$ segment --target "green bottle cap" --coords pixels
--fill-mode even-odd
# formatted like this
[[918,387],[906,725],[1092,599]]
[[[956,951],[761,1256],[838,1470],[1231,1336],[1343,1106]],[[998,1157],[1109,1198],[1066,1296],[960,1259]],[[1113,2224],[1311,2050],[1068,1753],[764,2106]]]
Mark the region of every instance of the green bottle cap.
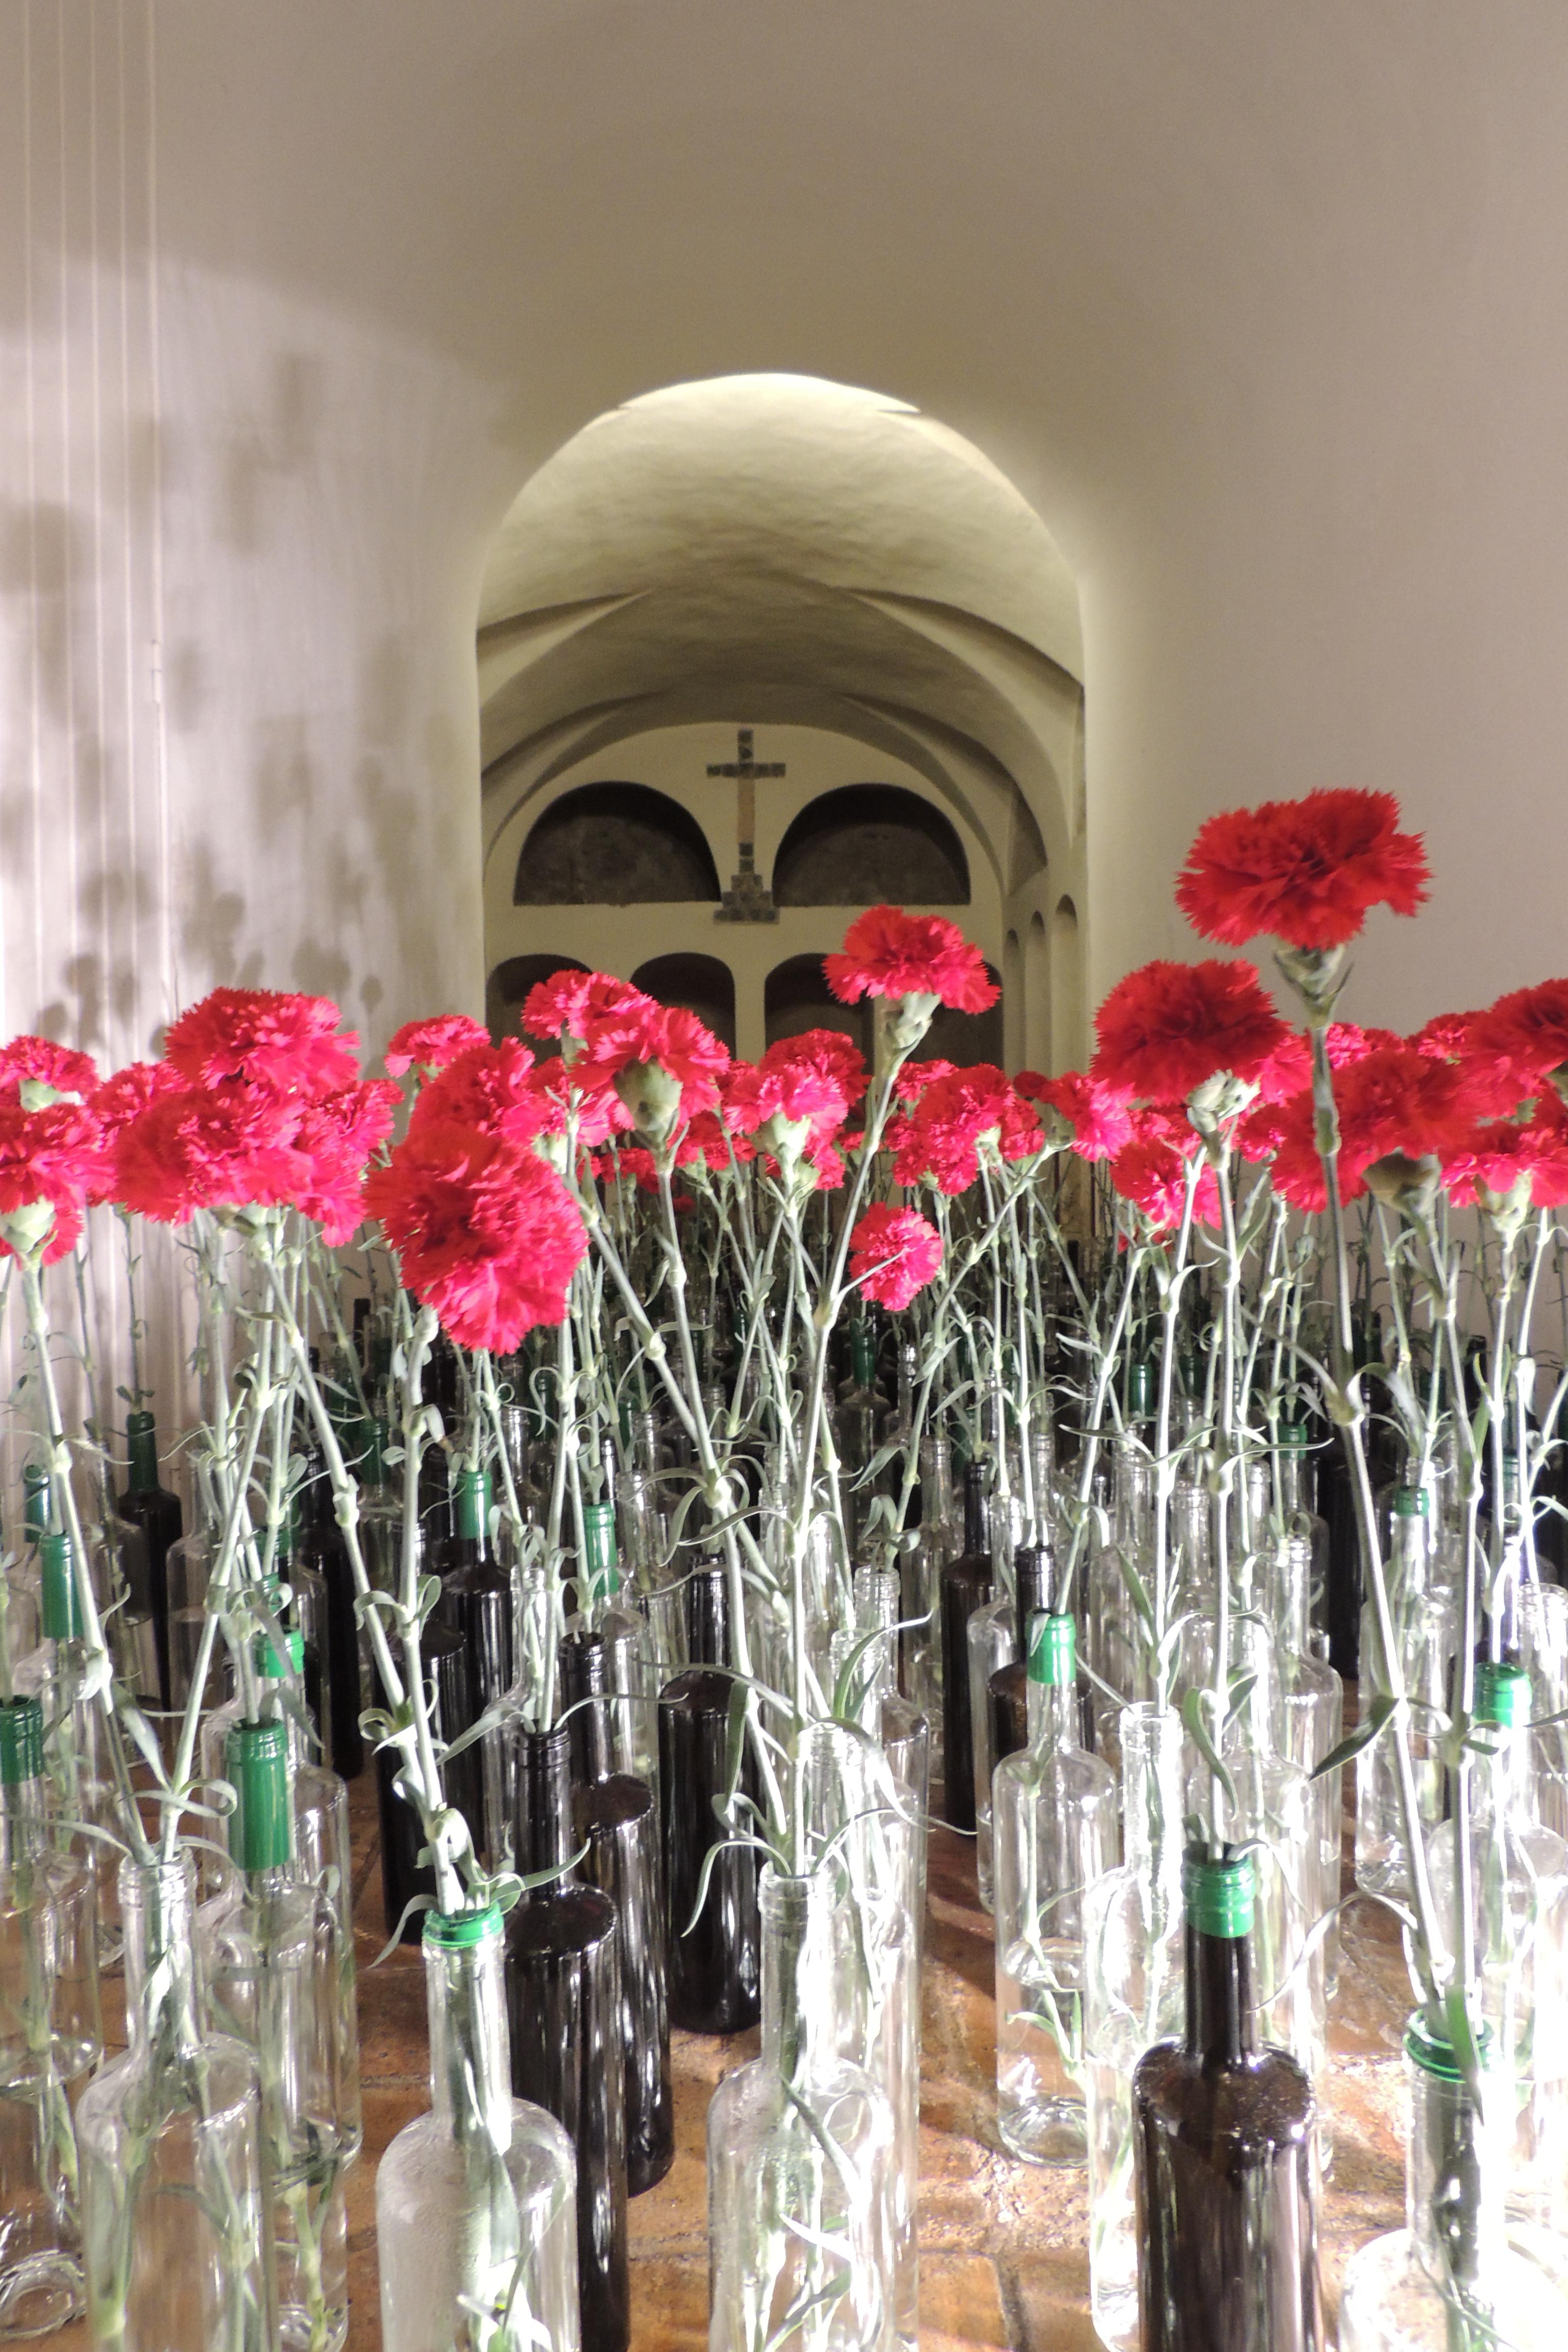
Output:
[[155,1489],[159,1484],[155,1416],[150,1412],[143,1410],[131,1412],[126,1426],[129,1454],[130,1487],[132,1493],[146,1493]]
[[595,1595],[617,1592],[620,1585],[614,1504],[603,1503],[584,1507],[584,1569]]
[[1127,1415],[1130,1420],[1139,1422],[1152,1419],[1155,1409],[1154,1365],[1147,1360],[1137,1360],[1130,1365],[1127,1392]]
[[1531,1687],[1528,1671],[1510,1664],[1482,1661],[1476,1666],[1475,1720],[1478,1725],[1512,1728],[1527,1725],[1531,1713]]
[[1278,1443],[1281,1452],[1302,1453],[1308,1450],[1310,1440],[1310,1431],[1306,1423],[1281,1421],[1278,1430]]
[[41,1701],[33,1697],[16,1697],[0,1701],[0,1785],[13,1786],[40,1777],[44,1769],[43,1711]]
[[23,1468],[22,1478],[24,1496],[24,1526],[29,1539],[36,1539],[47,1528],[50,1512],[50,1473],[40,1465],[28,1464]]
[[457,1473],[453,1485],[455,1528],[459,1538],[482,1542],[487,1533],[490,1503],[490,1484],[488,1471],[463,1469]]
[[282,1653],[264,1631],[254,1637],[253,1654],[257,1672],[266,1679],[286,1680],[290,1673],[297,1678],[302,1675],[304,1662],[304,1636],[299,1628],[286,1628],[284,1632],[284,1649]]
[[60,1640],[80,1638],[83,1629],[74,1575],[70,1538],[64,1533],[46,1533],[39,1544],[42,1631],[47,1639]]
[[1183,1888],[1187,1921],[1198,1933],[1218,1937],[1238,1938],[1247,1936],[1252,1928],[1257,1875],[1249,1855],[1229,1856],[1217,1862],[1190,1852],[1184,1860]]
[[1027,1677],[1031,1683],[1047,1687],[1065,1687],[1076,1685],[1076,1622],[1072,1615],[1041,1612],[1035,1615],[1030,1624]]
[[1450,2041],[1431,2027],[1425,2016],[1418,2012],[1409,2019],[1405,2038],[1405,2047],[1412,2062],[1424,2072],[1445,2082],[1457,2083],[1462,2079],[1462,2072]]
[[1426,1517],[1428,1514],[1428,1497],[1425,1488],[1403,1486],[1395,1491],[1393,1500],[1393,1515],[1397,1517]]
[[498,1906],[490,1905],[479,1909],[449,1915],[433,1911],[426,1914],[422,1939],[426,1946],[437,1950],[462,1950],[499,1937],[504,1933],[501,1915]]
[[227,1828],[230,1857],[240,1870],[252,1871],[285,1867],[290,1859],[291,1843],[287,1766],[287,1735],[283,1724],[272,1722],[240,1722],[230,1730],[226,1745],[226,1772],[236,1791],[237,1802]]
[[351,1467],[361,1485],[380,1485],[384,1476],[382,1423],[357,1415],[347,1424],[345,1449]]

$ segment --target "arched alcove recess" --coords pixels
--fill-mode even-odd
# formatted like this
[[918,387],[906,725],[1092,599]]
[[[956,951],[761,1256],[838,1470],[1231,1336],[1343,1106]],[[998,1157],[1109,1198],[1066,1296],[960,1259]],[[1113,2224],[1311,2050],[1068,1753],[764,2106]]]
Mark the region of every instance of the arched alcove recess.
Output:
[[684,1008],[695,1014],[732,1054],[736,1051],[735,986],[731,969],[719,958],[697,952],[673,952],[650,959],[633,972],[632,983],[667,1006]]
[[[499,1043],[503,1037],[521,1035],[520,1012],[531,988],[563,971],[584,971],[589,968],[574,959],[545,953],[507,958],[491,971],[487,981],[486,1016],[492,1042]],[[526,1041],[538,1059],[547,1058],[560,1049],[555,1044],[530,1037]]]
[[829,1029],[851,1038],[870,1064],[873,1053],[872,1018],[868,1000],[851,1006],[840,1003],[828,990],[819,952],[790,956],[768,973],[764,985],[765,1043],[769,1045],[815,1028]]
[[1071,898],[1063,897],[1057,904],[1051,919],[1049,963],[1052,1023],[1052,1060],[1054,1071],[1059,1073],[1075,1066],[1087,1050],[1084,1020],[1081,950],[1077,909]]
[[625,905],[676,901],[717,901],[721,896],[718,873],[704,833],[689,812],[667,795],[633,782],[607,782],[581,786],[554,801],[531,826],[519,856],[512,892],[513,905]]
[[1053,1066],[1054,1045],[1051,1024],[1051,984],[1046,927],[1043,916],[1037,910],[1030,919],[1025,950],[1025,982],[1024,1055],[1026,1066],[1048,1070]]
[[[960,1066],[985,1063],[1005,1066],[1005,1013],[1006,1001],[1005,989],[995,1003],[984,1013],[971,1015],[942,1005],[937,1008],[924,1040],[911,1058],[918,1060],[944,1059]],[[1003,988],[1003,974],[988,961],[985,968],[991,982]]]
[[1027,1058],[1024,952],[1017,930],[1010,928],[1004,943],[1003,975],[1005,1022],[1007,1057],[1005,1067],[1016,1068],[1025,1064]]
[[957,830],[936,805],[900,787],[866,782],[821,795],[799,813],[786,830],[774,858],[772,894],[779,906],[969,905],[971,894],[968,863]]

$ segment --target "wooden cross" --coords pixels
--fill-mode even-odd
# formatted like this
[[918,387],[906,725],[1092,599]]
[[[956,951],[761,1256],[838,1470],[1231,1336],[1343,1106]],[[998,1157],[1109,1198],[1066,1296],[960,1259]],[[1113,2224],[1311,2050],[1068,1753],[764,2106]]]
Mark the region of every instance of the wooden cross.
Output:
[[732,778],[738,782],[737,832],[740,867],[742,874],[754,873],[755,803],[754,783],[758,778],[782,777],[787,772],[784,762],[758,763],[753,761],[753,730],[743,727],[737,731],[737,757],[733,761],[708,764],[709,776]]

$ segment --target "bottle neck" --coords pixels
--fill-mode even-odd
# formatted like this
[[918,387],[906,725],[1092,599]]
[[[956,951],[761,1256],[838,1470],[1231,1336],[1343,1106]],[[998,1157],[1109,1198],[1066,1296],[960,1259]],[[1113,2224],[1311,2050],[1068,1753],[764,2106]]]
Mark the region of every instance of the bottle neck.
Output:
[[129,1856],[121,1864],[118,1881],[124,1937],[125,2007],[128,2036],[133,2053],[151,2050],[165,2056],[192,2052],[200,2044],[200,2003],[195,1945],[195,1872],[189,1854],[182,1854],[174,1862],[140,1862]]
[[1306,1655],[1310,1645],[1311,1550],[1308,1538],[1291,1535],[1279,1545],[1277,1556],[1277,1613],[1279,1631],[1288,1648],[1299,1655]]
[[570,1780],[570,1744],[568,1727],[559,1725],[542,1731],[525,1729],[521,1733],[518,1759],[517,1868],[522,1875],[564,1869],[574,1852]]
[[1251,2054],[1256,2048],[1248,1936],[1221,1936],[1204,1932],[1188,1921],[1185,1931],[1186,1994],[1186,2048],[1206,2066],[1232,2065]]
[[577,1628],[564,1634],[559,1648],[562,1711],[570,1735],[571,1775],[579,1785],[594,1785],[608,1778],[612,1769],[605,1703],[606,1672],[605,1643],[599,1635]]
[[728,1585],[724,1569],[707,1567],[694,1570],[687,1588],[688,1655],[694,1665],[724,1665],[728,1664],[729,1639]]
[[503,1965],[504,1944],[499,1928],[463,1948],[446,1948],[427,1941],[425,1945],[432,2108],[435,2117],[460,2142],[491,2143],[499,2152],[510,2146],[512,2105]]
[[989,1516],[985,1475],[982,1465],[973,1463],[966,1466],[964,1476],[964,1552],[967,1557],[988,1557],[990,1552]]
[[763,1874],[759,1894],[762,1933],[762,2054],[764,2063],[787,2084],[803,2081],[812,2071],[819,2032],[832,2023],[831,1988],[816,1980],[822,1973],[817,1960],[826,1945],[826,1906],[814,1880],[779,1875],[770,1869]]
[[0,1781],[0,1873],[20,1867],[37,1859],[47,1848],[47,1782],[42,1777],[31,1776],[16,1781]]
[[1286,1518],[1310,1515],[1306,1487],[1306,1455],[1303,1449],[1290,1445],[1281,1445],[1278,1450],[1276,1458],[1280,1511]]
[[1031,1749],[1043,1756],[1080,1745],[1082,1726],[1077,1685],[1043,1684],[1031,1678],[1026,1685],[1027,1727]]
[[126,1425],[129,1460],[128,1490],[132,1496],[155,1492],[159,1486],[157,1440],[155,1423],[151,1413],[132,1414]]
[[1175,1711],[1142,1705],[1121,1710],[1121,1721],[1124,1852],[1128,1868],[1140,1875],[1151,1876],[1179,1902],[1184,1853],[1183,1726]]

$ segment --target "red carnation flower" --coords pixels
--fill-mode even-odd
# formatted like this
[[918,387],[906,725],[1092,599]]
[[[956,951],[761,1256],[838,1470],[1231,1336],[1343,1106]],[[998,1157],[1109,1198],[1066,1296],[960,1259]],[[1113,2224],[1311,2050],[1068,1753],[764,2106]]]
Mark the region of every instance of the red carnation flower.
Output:
[[585,1038],[594,1022],[618,1013],[630,1013],[653,1007],[654,1001],[640,991],[609,974],[563,971],[532,987],[522,1008],[521,1025],[531,1034],[542,1039]]
[[1444,1156],[1443,1184],[1452,1199],[1460,1203],[1490,1206],[1489,1196],[1504,1197],[1522,1180],[1529,1179],[1531,1205],[1538,1209],[1568,1205],[1568,1131],[1551,1112],[1527,1121],[1499,1121],[1478,1126],[1463,1147]]
[[[696,1165],[700,1160],[710,1172],[722,1173],[736,1164],[755,1159],[755,1148],[744,1135],[729,1131],[728,1113],[700,1112],[692,1118],[677,1150],[677,1165]],[[610,1098],[619,1108],[618,1098],[611,1095]]]
[[438,1070],[469,1047],[489,1045],[489,1033],[482,1024],[457,1013],[407,1022],[395,1032],[385,1049],[384,1063],[389,1076],[400,1077],[415,1067],[431,1071]]
[[904,1308],[936,1275],[942,1261],[942,1237],[928,1221],[914,1212],[876,1203],[863,1213],[851,1234],[850,1275],[865,1297],[896,1311]]
[[565,1114],[558,1099],[534,1081],[534,1055],[519,1040],[508,1038],[496,1046],[486,1041],[467,1047],[424,1086],[411,1116],[410,1131],[436,1124],[467,1126],[520,1145],[541,1134],[562,1130]]
[[1014,1087],[1021,1095],[1054,1111],[1069,1127],[1072,1149],[1086,1160],[1111,1159],[1133,1136],[1133,1123],[1128,1089],[1111,1087],[1091,1074],[1069,1072],[1056,1079],[1027,1071],[1016,1075]]
[[1371,908],[1385,903],[1398,915],[1412,916],[1427,895],[1428,871],[1421,836],[1398,831],[1398,803],[1390,794],[1354,789],[1317,791],[1298,801],[1275,803],[1217,815],[1202,825],[1176,886],[1176,900],[1199,934],[1235,946],[1266,932],[1300,950],[1321,950],[1342,946],[1358,934]]
[[988,1141],[1004,1161],[1025,1159],[1042,1146],[1041,1131],[1032,1112],[995,1066],[978,1065],[952,1071],[927,1087],[910,1117],[900,1124],[894,1171],[899,1183],[913,1185],[929,1174],[944,1194],[956,1195],[977,1179],[983,1148]]
[[1490,1008],[1474,1016],[1468,1032],[1468,1050],[1483,1062],[1507,1064],[1521,1081],[1521,1095],[1535,1091],[1530,1081],[1540,1081],[1568,1064],[1568,979],[1556,979],[1503,994]]
[[[22,1034],[0,1047],[0,1100],[20,1101],[24,1082],[35,1088],[46,1088],[58,1096],[88,1099],[99,1085],[99,1073],[91,1056],[36,1034]],[[36,1094],[30,1107],[37,1109],[45,1106]]]
[[121,1129],[114,1142],[113,1174],[108,1195],[126,1208],[159,1223],[183,1224],[200,1208],[286,1205],[310,1174],[309,1160],[291,1148],[300,1110],[267,1087],[232,1080],[219,1087],[163,1090]]
[[1091,1075],[1104,1083],[1162,1102],[1181,1102],[1205,1082],[1224,1071],[1244,1080],[1252,1078],[1282,1046],[1288,1032],[1249,963],[1215,961],[1192,965],[1156,960],[1127,976],[1109,993],[1096,1018],[1098,1049]]
[[852,1040],[836,1030],[816,1028],[777,1042],[766,1049],[760,1066],[765,1070],[806,1068],[837,1082],[848,1108],[859,1101],[866,1092],[868,1075],[863,1055]]
[[41,1247],[42,1263],[51,1265],[73,1248],[80,1235],[84,1206],[100,1174],[100,1141],[98,1123],[90,1109],[62,1098],[28,1112],[18,1102],[0,1100],[0,1255],[30,1257]]
[[613,1085],[637,1125],[658,1141],[700,1110],[717,1108],[720,1079],[731,1059],[726,1049],[689,1010],[666,1009],[645,998],[640,1003],[591,1021],[580,1055],[573,1064],[573,1078],[586,1090]]
[[900,1102],[910,1105],[917,1104],[928,1087],[938,1079],[952,1075],[959,1066],[939,1057],[927,1060],[910,1060],[901,1065],[894,1080],[893,1094]]
[[292,1145],[306,1165],[289,1204],[321,1224],[328,1246],[340,1246],[350,1240],[364,1218],[363,1190],[367,1160],[390,1134],[401,1092],[391,1081],[363,1082],[323,1097],[301,1111]]
[[[1137,1209],[1155,1231],[1178,1230],[1184,1207],[1190,1164],[1188,1157],[1171,1138],[1170,1121],[1139,1112],[1133,1137],[1110,1160],[1109,1173],[1117,1194]],[[1212,1226],[1219,1224],[1222,1213],[1217,1183],[1214,1170],[1205,1163],[1198,1177],[1194,1198],[1194,1222]]]
[[930,996],[952,1008],[968,1013],[982,1013],[996,1002],[1000,992],[987,977],[983,957],[953,923],[942,917],[912,917],[893,907],[880,906],[858,918],[846,935],[843,951],[824,958],[824,971],[833,994],[842,1003],[853,1003],[867,995],[898,998],[911,994]]
[[357,1079],[357,1033],[336,1034],[342,1013],[330,999],[301,994],[220,987],[179,1017],[166,1034],[165,1056],[189,1085],[205,1087],[234,1077],[281,1096],[315,1097],[352,1084]]
[[535,1324],[559,1325],[565,1314],[570,1283],[588,1246],[584,1226],[562,1181],[530,1149],[451,1123],[430,1125],[405,1139],[365,1183],[365,1204],[399,1254],[403,1278],[421,1301],[434,1307],[447,1333],[462,1346],[510,1353]]

